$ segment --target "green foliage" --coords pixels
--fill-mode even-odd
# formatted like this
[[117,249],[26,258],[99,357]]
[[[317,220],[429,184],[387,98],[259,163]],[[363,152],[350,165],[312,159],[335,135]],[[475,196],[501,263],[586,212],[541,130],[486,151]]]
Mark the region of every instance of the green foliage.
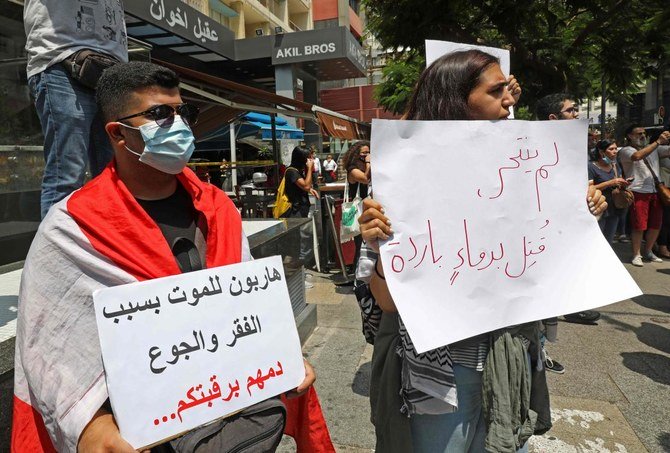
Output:
[[390,60],[383,70],[384,82],[375,88],[375,95],[383,107],[387,110],[397,114],[404,113],[405,108],[411,97],[413,89],[421,71],[425,65],[425,58],[415,52],[408,52],[401,55],[396,59]]
[[[521,104],[529,107],[531,113],[537,99],[552,92],[567,91],[579,98],[601,95],[603,78],[606,84],[608,97],[618,101],[626,99],[646,77],[657,74],[667,64],[670,52],[670,9],[666,0],[424,0],[364,0],[369,29],[387,49],[410,48],[412,55],[423,55],[425,39],[445,40],[507,48],[511,53],[512,69],[523,89]],[[398,52],[390,62],[389,75],[394,76],[382,84],[378,91],[380,103],[393,111],[402,111],[407,98],[405,92],[415,84],[419,74],[414,69],[417,59]]]

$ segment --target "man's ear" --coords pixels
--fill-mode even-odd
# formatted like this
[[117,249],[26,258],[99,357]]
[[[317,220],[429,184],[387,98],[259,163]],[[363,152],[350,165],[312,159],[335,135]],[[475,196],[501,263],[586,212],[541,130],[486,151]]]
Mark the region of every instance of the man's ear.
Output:
[[548,119],[551,120],[557,120],[559,119],[558,116],[552,113],[552,114],[549,115]]
[[105,129],[112,142],[118,142],[122,140],[125,141],[125,137],[122,132],[123,128],[120,123],[116,122],[110,122],[105,125]]

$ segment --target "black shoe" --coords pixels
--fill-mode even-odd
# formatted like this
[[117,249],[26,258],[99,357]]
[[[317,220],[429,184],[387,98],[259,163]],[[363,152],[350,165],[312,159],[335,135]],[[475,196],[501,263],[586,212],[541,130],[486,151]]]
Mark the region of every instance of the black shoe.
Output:
[[585,324],[594,324],[602,316],[599,312],[591,310],[587,310],[581,312],[570,314],[564,315],[563,317],[565,321],[574,323]]
[[556,361],[551,359],[545,352],[545,357],[544,366],[547,371],[553,372],[558,374],[562,374],[566,371],[563,365]]

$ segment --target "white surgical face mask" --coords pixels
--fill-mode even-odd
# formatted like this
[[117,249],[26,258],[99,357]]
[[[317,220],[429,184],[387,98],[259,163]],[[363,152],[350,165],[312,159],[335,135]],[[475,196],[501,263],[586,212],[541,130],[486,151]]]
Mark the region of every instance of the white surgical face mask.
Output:
[[160,171],[170,174],[177,174],[182,171],[188,162],[195,148],[195,140],[190,127],[176,114],[170,127],[160,127],[154,122],[147,123],[139,127],[135,127],[120,123],[125,127],[140,131],[145,145],[143,152],[139,153],[125,146],[128,151],[138,156],[140,161]]

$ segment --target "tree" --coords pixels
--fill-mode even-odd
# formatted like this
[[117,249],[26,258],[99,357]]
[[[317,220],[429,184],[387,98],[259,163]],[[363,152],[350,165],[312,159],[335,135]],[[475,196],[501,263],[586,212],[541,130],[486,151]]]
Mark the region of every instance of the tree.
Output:
[[578,98],[601,95],[603,79],[609,96],[620,102],[637,88],[644,78],[663,69],[670,55],[670,11],[665,0],[424,0],[419,3],[413,0],[364,0],[369,29],[386,49],[411,49],[396,53],[390,60],[389,74],[404,77],[387,79],[378,90],[380,104],[397,113],[404,111],[399,95],[417,81],[408,76],[414,74],[418,56],[425,53],[424,42],[427,38],[508,48],[511,54],[512,70],[524,89],[521,103],[533,110],[536,99],[553,92],[568,91]]

